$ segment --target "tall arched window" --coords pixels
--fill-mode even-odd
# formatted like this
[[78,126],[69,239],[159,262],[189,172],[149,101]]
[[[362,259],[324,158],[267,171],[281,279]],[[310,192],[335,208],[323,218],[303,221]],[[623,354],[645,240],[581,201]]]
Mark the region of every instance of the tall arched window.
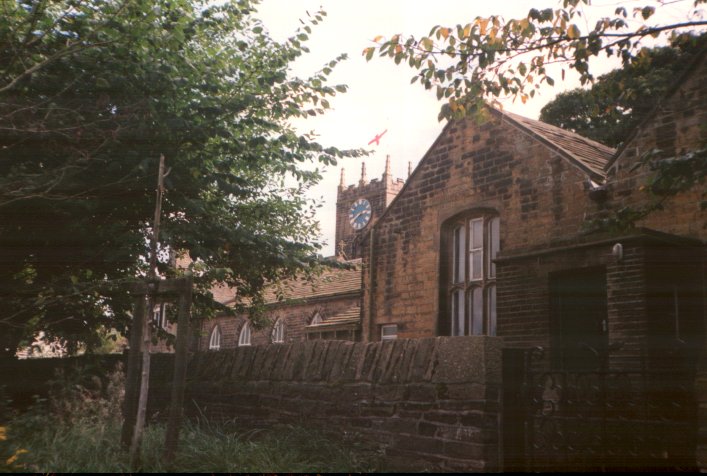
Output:
[[209,343],[209,350],[219,350],[221,343],[221,333],[220,328],[217,324],[213,329],[210,336]]
[[251,346],[251,328],[249,322],[245,322],[241,330],[239,337],[238,346]]
[[442,304],[440,308],[440,333],[448,335],[496,335],[496,270],[494,260],[500,247],[500,218],[493,213],[478,212],[461,215],[446,222],[442,229],[442,267],[440,277],[440,296]]
[[279,318],[276,322],[272,330],[271,337],[271,343],[283,343],[285,336],[285,322],[283,318]]

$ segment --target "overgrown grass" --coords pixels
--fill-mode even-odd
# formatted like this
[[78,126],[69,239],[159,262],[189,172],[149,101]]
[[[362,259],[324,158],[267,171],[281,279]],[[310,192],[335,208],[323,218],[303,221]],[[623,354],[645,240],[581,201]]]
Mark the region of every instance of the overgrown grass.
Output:
[[[164,440],[164,425],[151,425],[146,430],[142,447],[141,465],[137,470],[144,472],[302,472],[311,473],[334,472],[369,472],[378,470],[379,454],[352,438],[346,439],[319,431],[295,426],[280,426],[261,431],[239,432],[235,424],[210,425],[187,423],[183,429],[179,452],[174,462],[167,463],[161,459]],[[14,420],[8,425],[7,440],[3,443],[9,443],[7,454],[15,454],[19,449],[26,450],[4,469],[8,471],[53,472],[131,472],[127,453],[120,448],[120,426],[115,422],[78,421],[72,426],[33,416],[30,424],[24,419]]]
[[133,471],[150,472],[242,472],[263,473],[286,472],[318,473],[329,472],[379,472],[382,459],[376,447],[365,444],[357,435],[329,433],[296,425],[283,425],[261,430],[245,430],[235,422],[213,423],[208,421],[188,422],[182,428],[178,453],[174,461],[163,462],[164,425],[155,423],[148,426],[143,439],[140,468],[130,468],[128,454],[120,447],[120,381],[109,378],[109,383],[98,389],[88,390],[85,385],[64,382],[50,401],[40,402],[29,411],[0,421],[0,472],[35,472],[40,473],[67,472],[103,472],[124,473]]

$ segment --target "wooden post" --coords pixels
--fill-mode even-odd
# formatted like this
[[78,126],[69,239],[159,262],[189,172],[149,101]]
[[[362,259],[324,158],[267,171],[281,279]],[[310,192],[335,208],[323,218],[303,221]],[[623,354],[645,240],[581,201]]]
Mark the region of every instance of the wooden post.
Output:
[[177,326],[176,350],[170,412],[166,431],[165,448],[163,458],[168,468],[173,463],[178,445],[179,433],[183,415],[183,406],[186,381],[188,350],[189,323],[192,298],[192,288],[193,276],[190,272],[186,274],[186,284],[179,296],[178,327]]
[[[148,312],[145,316],[142,323],[142,335],[143,339],[140,348],[142,355],[142,361],[140,377],[139,396],[138,401],[136,419],[130,449],[130,460],[132,469],[136,469],[139,463],[139,452],[145,423],[147,403],[149,388],[150,364],[150,346],[151,336],[150,329],[153,304],[154,300],[151,294],[148,294]],[[153,282],[150,286],[154,286]]]
[[123,415],[124,419],[121,436],[121,442],[124,448],[129,449],[135,424],[138,403],[139,389],[140,359],[140,344],[142,340],[142,327],[145,320],[145,293],[142,293],[138,290],[135,296],[133,316],[133,325],[131,330],[130,343],[130,349],[128,359],[123,410]]
[[[145,422],[147,402],[149,390],[150,360],[150,344],[151,340],[150,331],[151,319],[145,317],[142,323],[142,334],[143,341],[141,378],[136,419],[130,449],[130,461],[132,469],[136,469],[139,461],[139,451]],[[159,280],[156,272],[157,260],[157,253],[161,215],[162,196],[164,192],[165,160],[164,155],[160,155],[154,219],[150,247],[148,278],[147,316],[151,316],[154,304],[154,298]]]

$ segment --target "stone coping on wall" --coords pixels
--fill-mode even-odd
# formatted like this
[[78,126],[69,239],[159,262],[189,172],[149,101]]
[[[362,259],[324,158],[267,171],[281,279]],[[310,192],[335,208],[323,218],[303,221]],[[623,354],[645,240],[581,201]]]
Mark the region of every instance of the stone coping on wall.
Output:
[[481,382],[491,384],[501,384],[501,356],[502,342],[500,338],[483,336],[467,337],[440,337],[417,339],[401,339],[368,343],[328,340],[319,340],[297,343],[246,347],[194,354],[189,365],[188,378],[199,380],[204,377],[234,380],[294,380],[328,382],[334,383],[364,381],[374,383],[397,383],[427,381],[437,383]]

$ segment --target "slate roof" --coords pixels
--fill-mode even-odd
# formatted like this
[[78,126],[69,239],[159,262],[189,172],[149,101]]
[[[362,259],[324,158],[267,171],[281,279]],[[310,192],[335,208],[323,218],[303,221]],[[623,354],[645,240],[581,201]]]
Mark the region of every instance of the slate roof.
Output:
[[[288,280],[280,283],[280,290],[282,291],[284,300],[301,299],[309,299],[341,294],[356,292],[361,290],[361,259],[348,261],[348,263],[354,265],[355,269],[330,269],[326,270],[320,275],[315,277],[313,281],[297,280]],[[279,303],[276,292],[276,288],[270,286],[265,293],[265,300],[266,304]]]
[[325,330],[334,327],[342,327],[348,325],[355,325],[356,327],[360,327],[360,316],[361,308],[357,305],[352,305],[351,307],[333,316],[327,318],[318,324],[311,324],[306,326],[306,329],[310,331],[316,331]]
[[[270,286],[265,289],[264,298],[266,304],[273,304],[295,300],[304,300],[360,292],[361,288],[361,259],[347,261],[349,264],[355,266],[351,269],[343,269],[333,268],[323,271],[321,275],[315,277],[310,282],[302,279],[282,281],[276,286]],[[224,305],[232,305],[235,300],[235,292],[232,288],[216,287],[211,290],[216,300]],[[278,291],[282,296],[282,300],[278,300]]]
[[540,121],[531,119],[509,112],[492,109],[510,123],[539,140],[549,147],[562,155],[585,172],[589,174],[594,181],[601,182],[605,179],[605,168],[616,152],[615,149],[577,134]]

